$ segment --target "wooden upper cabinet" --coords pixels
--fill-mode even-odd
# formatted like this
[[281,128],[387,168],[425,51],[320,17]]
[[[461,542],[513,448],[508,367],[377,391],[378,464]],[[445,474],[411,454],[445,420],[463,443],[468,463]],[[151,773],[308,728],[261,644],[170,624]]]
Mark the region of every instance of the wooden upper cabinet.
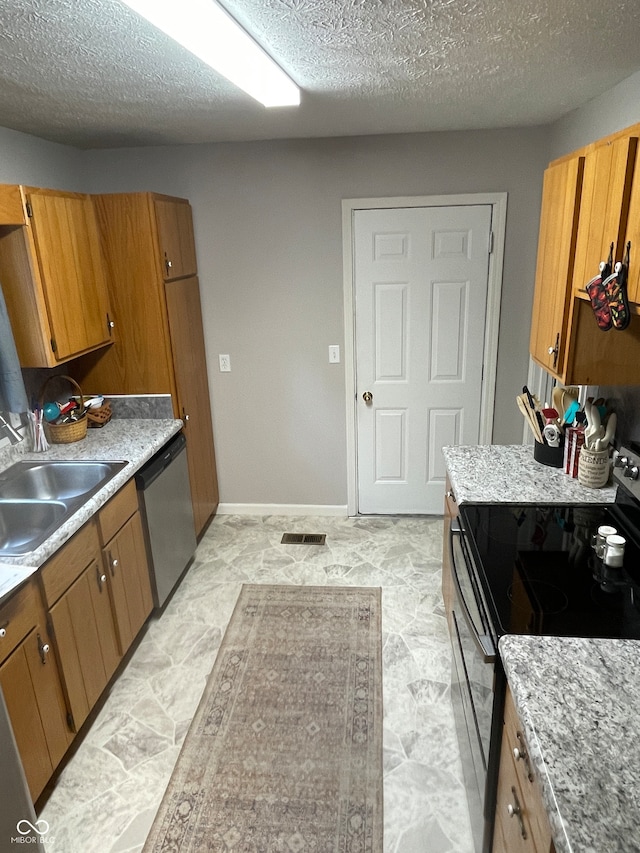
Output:
[[21,191],[26,223],[20,225],[0,224],[0,275],[20,361],[23,367],[53,367],[81,354],[109,344],[112,338],[107,287],[94,210],[90,196],[81,194],[22,187]]
[[154,197],[154,206],[158,237],[158,242],[162,263],[163,276],[166,281],[192,276],[197,273],[197,265],[193,233],[191,208],[187,200]]
[[[637,163],[640,125],[635,125],[596,142],[550,165],[545,175],[530,348],[533,359],[564,384],[596,385],[615,383],[623,385],[638,383],[640,356],[640,170]],[[598,326],[585,287],[599,272],[601,262],[606,261],[613,243],[613,262],[623,259],[629,240],[631,244],[628,284],[631,322],[627,329],[602,331]]]
[[562,374],[565,362],[569,305],[570,301],[584,164],[584,157],[575,157],[551,165],[545,172],[544,179],[530,345],[530,351],[534,360],[551,373],[557,376]]
[[196,535],[200,534],[218,505],[218,492],[211,412],[205,353],[205,345],[202,321],[198,278],[189,278],[166,283],[165,287],[175,371],[179,411],[178,416],[184,420],[187,443],[187,453]]
[[[631,244],[627,287],[629,302],[640,303],[640,162],[637,162],[632,185],[625,238],[625,247],[628,240]],[[640,155],[636,154],[637,160],[640,159]]]
[[191,489],[197,537],[201,534],[219,502],[206,359],[194,243],[191,207],[188,200],[150,193],[95,195],[94,200],[106,263],[109,290],[118,332],[115,345],[79,358],[70,372],[86,393],[141,394],[171,394],[174,416],[184,419]]
[[614,246],[614,261],[621,260],[624,254],[629,207],[637,150],[638,137],[629,135],[624,135],[596,145],[586,152],[582,196],[580,211],[574,270],[574,291],[584,295],[585,285],[598,274],[600,262],[607,260],[612,242]]
[[21,226],[26,224],[26,213],[24,209],[19,185],[0,185],[0,226]]

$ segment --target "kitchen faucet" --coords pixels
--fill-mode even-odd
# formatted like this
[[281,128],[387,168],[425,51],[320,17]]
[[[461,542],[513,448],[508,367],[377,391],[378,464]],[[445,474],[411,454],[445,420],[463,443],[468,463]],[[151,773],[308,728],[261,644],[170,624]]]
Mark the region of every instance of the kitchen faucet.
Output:
[[0,432],[7,435],[11,444],[14,445],[23,440],[23,436],[8,422],[7,422],[4,417],[0,412]]

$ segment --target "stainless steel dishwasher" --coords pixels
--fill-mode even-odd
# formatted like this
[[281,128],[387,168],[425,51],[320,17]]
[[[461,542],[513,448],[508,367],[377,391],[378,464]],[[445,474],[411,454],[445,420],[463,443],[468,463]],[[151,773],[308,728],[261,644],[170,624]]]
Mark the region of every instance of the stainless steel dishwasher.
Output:
[[192,558],[196,548],[195,528],[186,455],[186,439],[181,432],[168,443],[145,464],[136,475],[136,485],[138,490],[151,564],[151,574],[155,607],[162,607],[173,590]]

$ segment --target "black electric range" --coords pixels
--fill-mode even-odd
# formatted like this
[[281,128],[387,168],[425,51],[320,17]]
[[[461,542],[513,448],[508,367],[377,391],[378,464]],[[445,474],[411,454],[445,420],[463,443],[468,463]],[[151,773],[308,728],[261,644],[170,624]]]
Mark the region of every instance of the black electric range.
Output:
[[[612,504],[562,505],[462,505],[460,509],[461,526],[482,587],[496,637],[512,633],[640,639],[640,481],[637,477],[640,464],[640,446],[621,449],[613,476],[618,486],[616,502]],[[599,525],[611,525],[627,540],[622,568],[608,568],[596,554],[592,543]]]

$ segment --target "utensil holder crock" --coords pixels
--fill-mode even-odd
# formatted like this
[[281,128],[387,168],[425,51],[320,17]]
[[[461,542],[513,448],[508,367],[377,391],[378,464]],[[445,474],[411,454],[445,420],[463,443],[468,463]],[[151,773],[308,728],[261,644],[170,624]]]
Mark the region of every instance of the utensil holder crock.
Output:
[[602,488],[608,484],[610,472],[610,461],[608,448],[600,451],[589,450],[584,445],[580,452],[578,464],[578,480],[581,485],[590,488]]

